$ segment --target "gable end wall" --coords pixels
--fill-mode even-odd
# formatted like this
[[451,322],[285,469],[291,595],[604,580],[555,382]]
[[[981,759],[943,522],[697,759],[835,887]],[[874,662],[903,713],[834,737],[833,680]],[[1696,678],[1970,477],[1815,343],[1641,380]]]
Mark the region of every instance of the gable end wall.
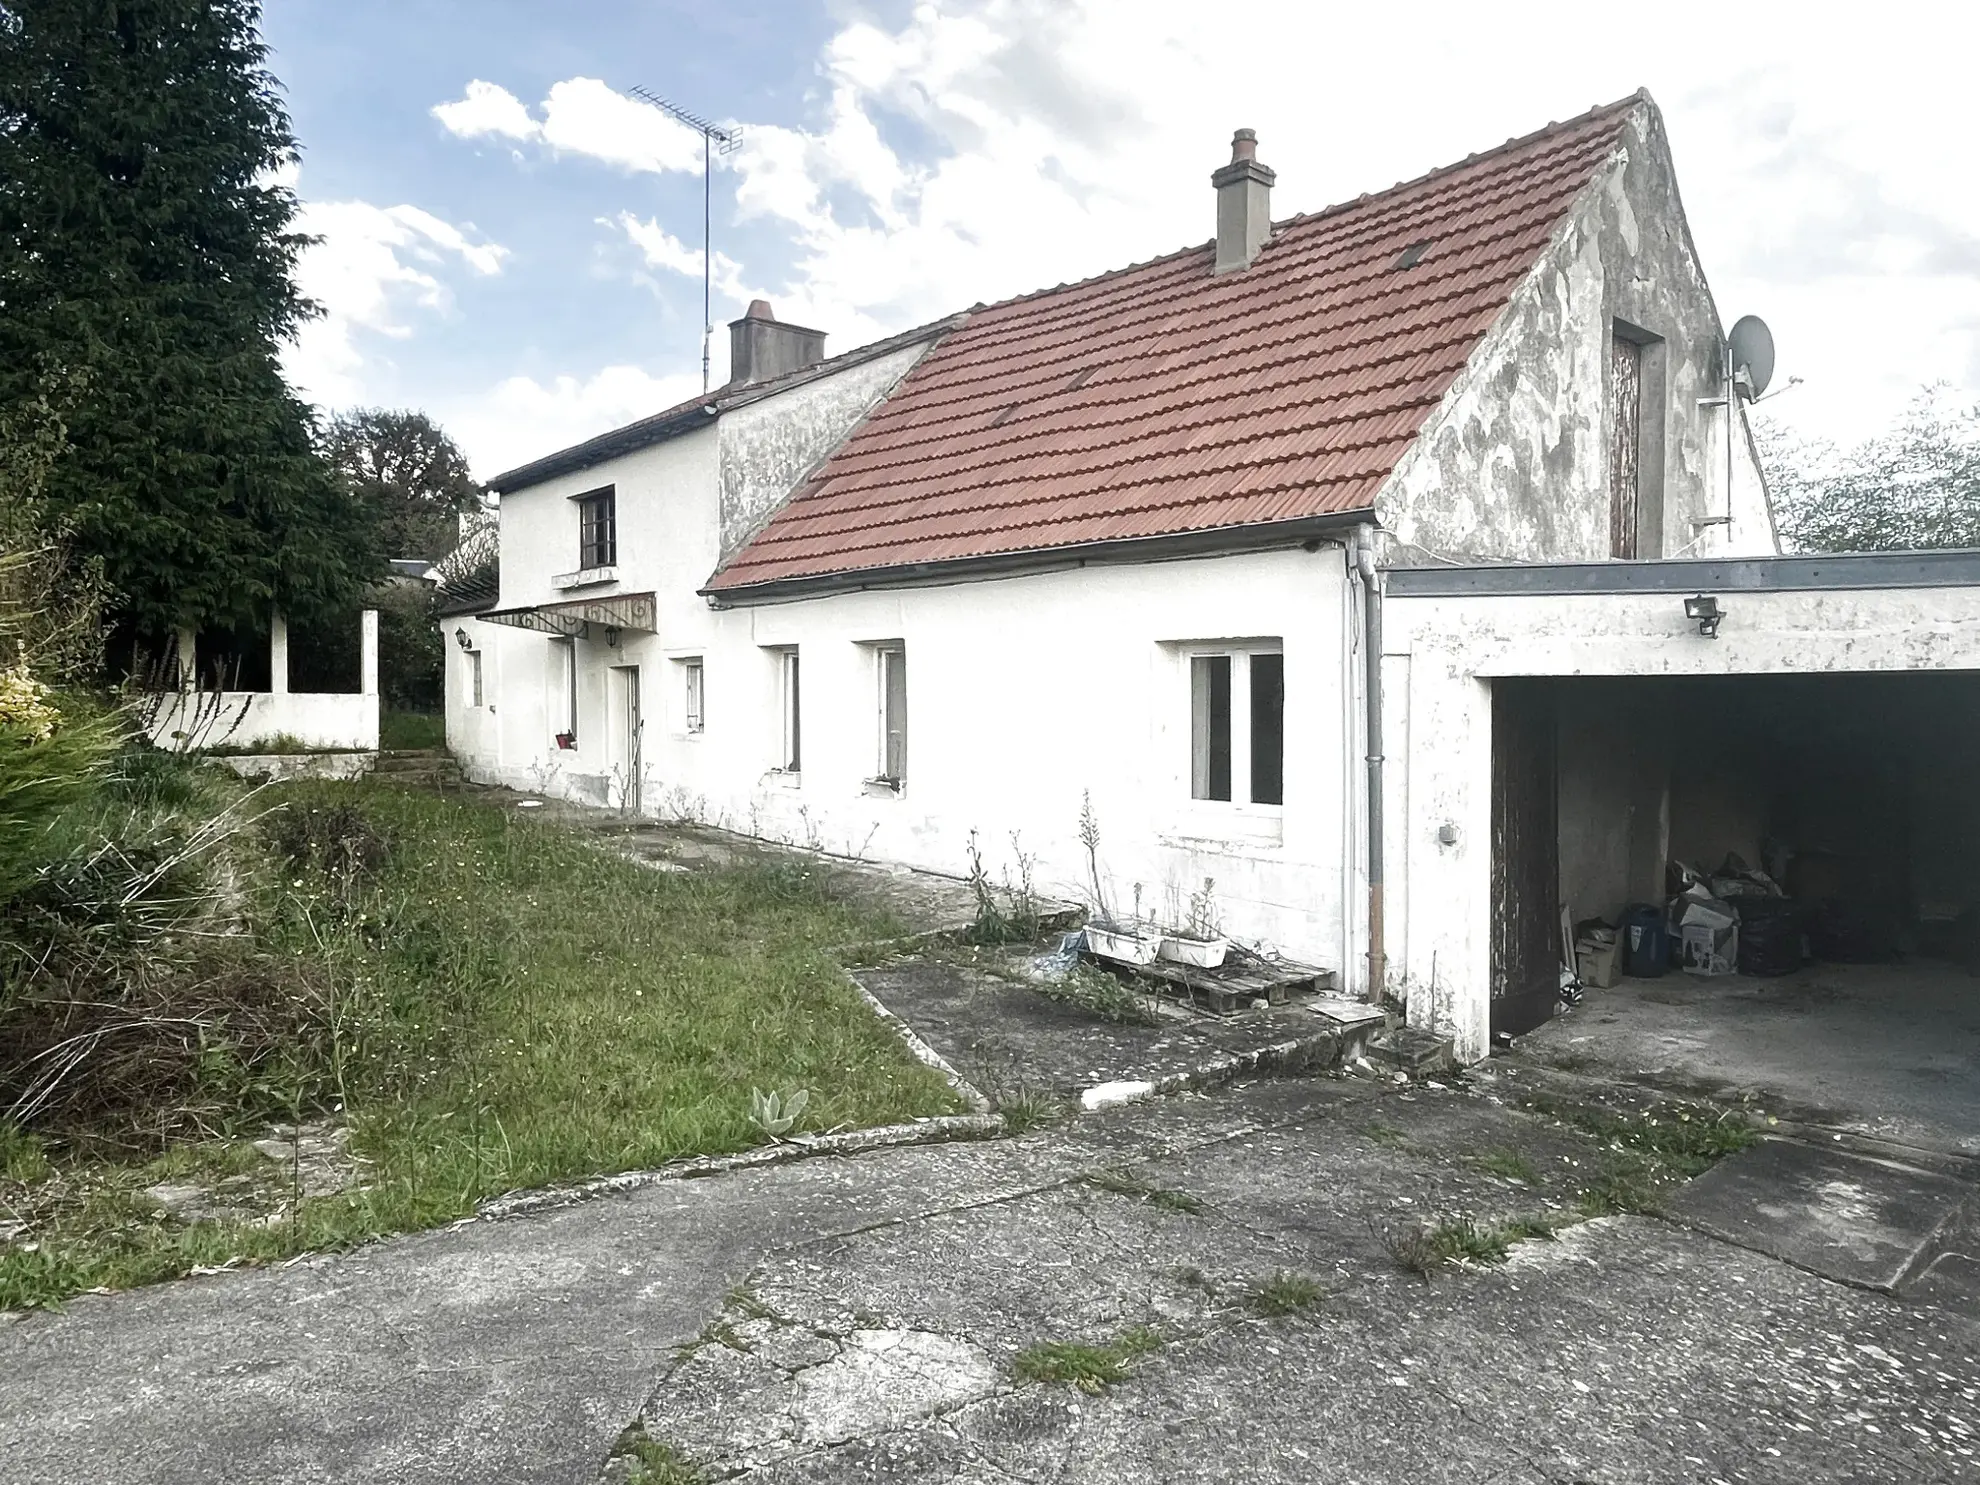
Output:
[[1723,413],[1697,404],[1719,392],[1719,316],[1690,239],[1660,118],[1648,103],[1632,113],[1612,161],[1599,173],[1377,498],[1378,520],[1398,541],[1392,560],[1403,565],[1436,560],[1585,561],[1609,558],[1610,336],[1617,320],[1660,338],[1645,360],[1645,408],[1662,405],[1661,495],[1646,487],[1645,509],[1661,504],[1661,519],[1645,522],[1640,556],[1772,552],[1776,539],[1744,429],[1736,437],[1732,526],[1694,524],[1727,511]]

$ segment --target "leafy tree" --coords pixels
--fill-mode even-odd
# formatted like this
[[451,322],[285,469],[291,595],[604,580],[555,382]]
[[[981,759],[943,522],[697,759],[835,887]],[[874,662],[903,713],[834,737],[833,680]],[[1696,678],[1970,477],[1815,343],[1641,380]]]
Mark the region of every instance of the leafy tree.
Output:
[[456,546],[459,516],[480,509],[482,488],[471,476],[466,458],[451,438],[421,411],[361,408],[332,418],[326,433],[325,449],[374,513],[384,550],[388,557],[437,560]]
[[1896,428],[1843,451],[1830,441],[1800,439],[1778,424],[1757,422],[1756,432],[1782,536],[1792,549],[1813,552],[1844,552],[1980,546],[1980,405],[1960,405],[1942,385],[1920,393]]
[[293,285],[296,198],[278,179],[297,151],[258,30],[258,0],[0,0],[0,416],[31,403],[51,374],[79,379],[88,389],[66,412],[67,446],[48,472],[45,497],[78,557],[97,560],[113,592],[113,613],[126,636],[157,641],[179,626],[245,628],[264,622],[272,605],[299,619],[348,610],[380,565],[366,513],[317,448],[313,415],[283,380],[277,350],[312,310]]

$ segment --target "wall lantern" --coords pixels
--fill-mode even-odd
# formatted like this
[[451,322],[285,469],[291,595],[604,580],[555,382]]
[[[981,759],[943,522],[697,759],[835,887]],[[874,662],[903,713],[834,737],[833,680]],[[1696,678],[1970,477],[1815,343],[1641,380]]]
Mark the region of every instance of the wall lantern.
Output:
[[456,642],[463,651],[471,650],[471,640],[464,627],[457,627],[455,635]]
[[604,632],[604,640],[608,648],[617,648],[620,642],[620,628],[608,626]]
[[1715,597],[1710,595],[1696,595],[1685,600],[1684,609],[1686,618],[1697,623],[1699,636],[1707,638],[1715,638],[1724,614]]

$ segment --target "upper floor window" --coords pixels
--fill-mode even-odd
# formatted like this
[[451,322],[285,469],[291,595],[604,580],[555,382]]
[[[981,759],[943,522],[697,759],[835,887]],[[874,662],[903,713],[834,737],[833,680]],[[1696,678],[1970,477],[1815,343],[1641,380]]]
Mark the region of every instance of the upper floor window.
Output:
[[1664,343],[1652,333],[1618,320],[1612,325],[1608,395],[1611,419],[1609,452],[1610,556],[1617,559],[1655,558],[1662,553],[1664,455],[1663,431],[1666,415]]
[[575,498],[579,516],[579,569],[590,569],[616,565],[616,512],[615,489],[609,486]]
[[1212,652],[1198,651],[1189,654],[1191,725],[1191,798],[1198,800],[1277,806],[1284,804],[1284,659],[1282,650],[1246,647]]

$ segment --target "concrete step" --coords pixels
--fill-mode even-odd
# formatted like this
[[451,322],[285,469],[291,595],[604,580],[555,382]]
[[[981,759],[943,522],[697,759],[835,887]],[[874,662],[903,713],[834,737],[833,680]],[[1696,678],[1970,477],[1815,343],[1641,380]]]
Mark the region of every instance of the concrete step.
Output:
[[1379,1032],[1368,1039],[1365,1055],[1371,1062],[1415,1076],[1425,1076],[1448,1070],[1455,1066],[1453,1039],[1405,1025]]

